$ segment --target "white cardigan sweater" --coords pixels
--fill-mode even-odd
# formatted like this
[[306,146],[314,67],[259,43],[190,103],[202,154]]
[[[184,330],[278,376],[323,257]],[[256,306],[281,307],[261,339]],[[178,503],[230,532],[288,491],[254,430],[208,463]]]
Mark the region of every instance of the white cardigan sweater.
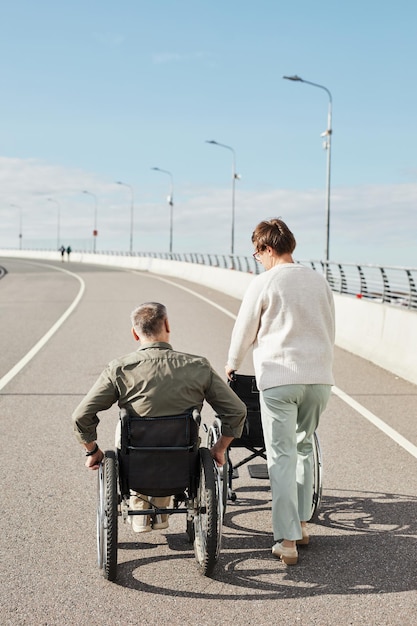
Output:
[[294,263],[284,263],[274,267],[254,278],[245,294],[233,329],[227,365],[237,371],[249,347],[253,346],[253,360],[258,389],[263,390],[273,387],[290,384],[334,384],[332,369],[335,328],[333,295],[324,277],[313,269]]

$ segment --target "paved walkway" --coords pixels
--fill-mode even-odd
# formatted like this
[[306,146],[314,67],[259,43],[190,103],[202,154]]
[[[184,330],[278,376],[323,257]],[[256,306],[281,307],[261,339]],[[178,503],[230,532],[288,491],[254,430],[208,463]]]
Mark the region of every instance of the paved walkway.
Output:
[[[32,360],[0,390],[0,431],[3,465],[1,480],[0,552],[2,565],[1,623],[5,625],[90,625],[233,624],[237,626],[281,624],[414,625],[416,600],[417,460],[338,397],[332,397],[319,429],[324,458],[324,495],[318,523],[311,526],[312,544],[301,551],[298,566],[286,567],[271,556],[270,492],[266,481],[251,479],[245,466],[234,484],[238,499],[227,508],[221,557],[212,580],[199,575],[182,516],[172,517],[169,530],[136,536],[129,526],[120,524],[118,582],[105,582],[96,568],[96,475],[84,469],[82,453],[71,432],[70,413],[110,358],[136,348],[129,333],[129,312],[143,300],[160,300],[168,305],[174,347],[207,355],[219,372],[224,366],[233,319],[178,286],[185,284],[174,278],[170,283],[148,275],[70,264],[64,267],[79,275],[85,283],[85,293],[76,309]],[[54,324],[77,296],[81,284],[72,276],[44,264],[2,259],[9,272],[0,282],[0,378],[4,376]],[[350,354],[336,350],[336,385],[416,445],[416,387]],[[99,439],[102,447],[112,447],[117,408],[102,414]],[[240,303],[213,290],[186,285],[235,314]],[[211,411],[203,413],[204,422],[211,423]],[[242,451],[232,452],[237,460]],[[250,374],[250,359],[245,370]]]

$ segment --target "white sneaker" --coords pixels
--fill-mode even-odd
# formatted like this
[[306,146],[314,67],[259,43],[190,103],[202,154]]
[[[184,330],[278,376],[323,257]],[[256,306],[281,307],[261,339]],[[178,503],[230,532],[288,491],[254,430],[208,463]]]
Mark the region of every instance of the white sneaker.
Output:
[[281,559],[281,561],[288,565],[293,565],[297,564],[298,560],[298,552],[296,547],[292,548],[288,547],[284,547],[281,542],[277,542],[272,548],[272,552],[273,556]]
[[154,519],[152,526],[153,529],[158,530],[165,529],[169,527],[169,515],[165,514],[157,514]]
[[150,517],[147,515],[135,515],[130,517],[133,521],[131,522],[133,531],[137,533],[141,533],[150,532],[152,529],[150,523]]

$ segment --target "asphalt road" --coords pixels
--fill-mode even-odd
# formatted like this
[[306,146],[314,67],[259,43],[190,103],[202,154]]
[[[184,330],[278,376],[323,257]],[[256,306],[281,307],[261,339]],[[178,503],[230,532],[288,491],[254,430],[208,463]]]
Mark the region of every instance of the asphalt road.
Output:
[[[318,523],[311,526],[312,543],[301,551],[298,566],[287,567],[271,556],[270,492],[266,481],[251,479],[245,466],[234,484],[238,500],[227,508],[220,560],[212,580],[200,575],[184,530],[184,516],[172,516],[170,529],[138,536],[120,522],[118,580],[114,583],[105,582],[96,565],[96,474],[85,469],[83,453],[72,434],[71,412],[110,359],[135,349],[129,326],[129,312],[142,301],[157,300],[167,304],[172,330],[172,344],[178,349],[207,356],[215,368],[222,374],[238,300],[192,283],[134,272],[77,264],[0,259],[7,272],[0,280],[0,437],[2,454],[0,535],[1,585],[1,625],[175,624],[298,625],[414,625],[417,582],[417,458],[339,397],[333,394],[319,428],[324,461],[324,492]],[[336,386],[417,447],[417,387],[338,348],[335,363]],[[100,446],[111,449],[118,415],[116,407],[102,415],[99,431]],[[78,296],[80,302],[31,359],[20,362],[65,313]],[[203,411],[204,422],[211,424],[211,409]],[[240,372],[252,373],[250,357]]]

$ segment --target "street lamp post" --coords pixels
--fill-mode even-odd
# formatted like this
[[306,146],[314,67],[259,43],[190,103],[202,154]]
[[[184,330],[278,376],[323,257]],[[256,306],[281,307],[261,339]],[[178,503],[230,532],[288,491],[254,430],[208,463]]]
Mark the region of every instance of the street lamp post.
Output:
[[213,140],[206,140],[206,144],[207,143],[221,147],[230,150],[232,153],[232,215],[231,238],[231,255],[234,255],[234,247],[235,225],[235,184],[236,180],[240,178],[236,171],[236,158],[234,149],[230,146],[223,144]]
[[57,250],[59,250],[60,246],[60,216],[61,206],[59,202],[56,199],[52,198],[48,198],[48,201],[56,203],[58,209],[57,210]]
[[97,227],[97,211],[98,203],[97,196],[93,193],[86,190],[84,190],[83,193],[89,195],[93,197],[95,203],[94,206],[94,215],[93,236],[93,252],[96,253],[96,238],[98,234]]
[[321,135],[326,138],[323,145],[327,152],[327,173],[326,196],[326,231],[325,254],[325,268],[326,278],[328,275],[329,252],[330,234],[330,197],[331,175],[331,150],[332,128],[332,95],[328,88],[319,84],[305,80],[296,75],[292,76],[283,76],[283,78],[292,81],[305,83],[324,90],[327,94],[329,99],[328,109],[327,130]]
[[132,254],[133,250],[133,235],[134,213],[134,194],[133,187],[130,185],[126,183],[117,180],[116,184],[128,187],[130,189],[131,193],[130,219],[130,242],[129,246],[130,254]]
[[23,222],[22,213],[22,209],[19,205],[13,204],[11,204],[12,207],[19,209],[19,248],[21,251],[22,247],[22,239],[23,235],[22,230],[22,220]]
[[161,172],[167,174],[170,178],[171,181],[170,186],[170,192],[167,199],[168,203],[170,207],[170,232],[169,251],[172,255],[173,247],[173,209],[174,205],[173,192],[173,177],[171,172],[157,167],[153,167],[152,170]]

